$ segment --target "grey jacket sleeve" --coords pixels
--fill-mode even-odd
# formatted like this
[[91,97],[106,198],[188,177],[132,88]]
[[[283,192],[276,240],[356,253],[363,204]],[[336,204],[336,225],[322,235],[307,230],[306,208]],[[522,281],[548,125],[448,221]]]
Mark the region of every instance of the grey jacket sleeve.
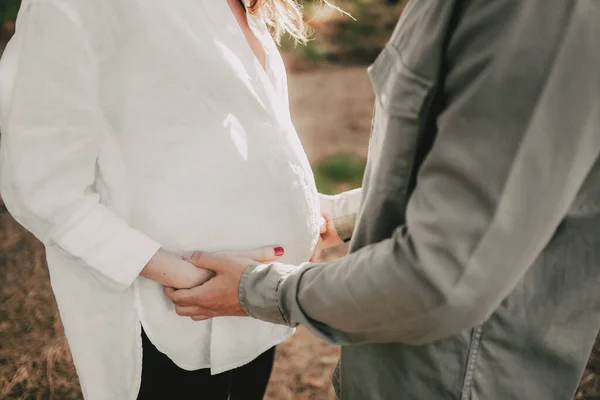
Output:
[[[489,25],[488,16],[459,25],[449,56],[451,63],[445,90],[449,104],[438,117],[438,136],[419,173],[418,183],[408,205],[406,226],[399,227],[391,238],[368,246],[340,260],[325,264],[308,264],[298,267],[277,264],[248,267],[240,285],[241,302],[248,314],[260,319],[293,326],[303,324],[324,339],[340,344],[375,342],[400,342],[419,345],[452,335],[485,321],[508,295],[542,251],[565,216],[582,183],[598,156],[600,147],[600,55],[599,7],[596,1],[579,1],[558,43],[544,43],[544,37],[522,37],[521,27],[533,22],[521,17],[496,32],[504,40],[486,53],[470,53],[468,43]],[[536,52],[531,64],[523,65],[524,53]]]
[[345,241],[349,240],[352,236],[354,229],[358,212],[359,211],[362,194],[362,189],[358,189],[350,190],[333,196],[320,194],[321,209],[330,214],[337,232],[340,238]]

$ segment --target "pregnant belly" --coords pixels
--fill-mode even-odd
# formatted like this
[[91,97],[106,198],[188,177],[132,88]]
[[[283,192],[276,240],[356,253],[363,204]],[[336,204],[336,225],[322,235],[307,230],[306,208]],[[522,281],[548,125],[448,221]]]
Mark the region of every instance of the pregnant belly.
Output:
[[251,249],[263,246],[281,245],[287,250],[281,262],[298,263],[305,262],[310,258],[319,236],[319,207],[311,172],[288,163],[277,167],[272,165],[264,170],[253,168],[234,168],[230,165],[216,173],[207,170],[197,171],[184,179],[180,173],[176,179],[158,179],[148,176],[138,179],[132,201],[132,225],[155,239],[166,249],[177,253],[200,250],[212,252]]

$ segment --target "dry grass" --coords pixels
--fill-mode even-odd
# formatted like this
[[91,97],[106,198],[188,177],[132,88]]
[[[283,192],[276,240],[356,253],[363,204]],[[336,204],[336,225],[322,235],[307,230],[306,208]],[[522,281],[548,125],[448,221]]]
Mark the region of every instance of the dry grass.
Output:
[[53,296],[49,286],[49,280],[41,245],[30,235],[21,229],[4,210],[0,210],[0,219],[0,296],[0,399],[76,399],[79,388]]
[[268,400],[334,400],[335,396],[331,382],[331,374],[339,357],[339,349],[318,340],[305,329],[300,328],[293,338],[279,346],[276,358],[276,362],[266,398]]

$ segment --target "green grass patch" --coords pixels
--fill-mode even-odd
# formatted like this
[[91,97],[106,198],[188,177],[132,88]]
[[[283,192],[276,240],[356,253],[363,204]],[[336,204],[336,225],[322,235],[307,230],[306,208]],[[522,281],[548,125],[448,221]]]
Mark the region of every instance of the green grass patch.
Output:
[[353,154],[338,154],[317,162],[313,167],[313,171],[319,192],[326,194],[334,194],[344,190],[356,188],[361,186],[366,164],[366,160]]

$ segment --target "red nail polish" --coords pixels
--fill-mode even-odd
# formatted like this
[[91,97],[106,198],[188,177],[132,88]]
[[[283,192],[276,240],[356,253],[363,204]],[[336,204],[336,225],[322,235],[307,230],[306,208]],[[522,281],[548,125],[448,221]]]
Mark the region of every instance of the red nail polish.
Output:
[[277,247],[275,247],[274,250],[275,256],[277,256],[278,257],[283,255],[285,251],[283,247],[279,246]]

